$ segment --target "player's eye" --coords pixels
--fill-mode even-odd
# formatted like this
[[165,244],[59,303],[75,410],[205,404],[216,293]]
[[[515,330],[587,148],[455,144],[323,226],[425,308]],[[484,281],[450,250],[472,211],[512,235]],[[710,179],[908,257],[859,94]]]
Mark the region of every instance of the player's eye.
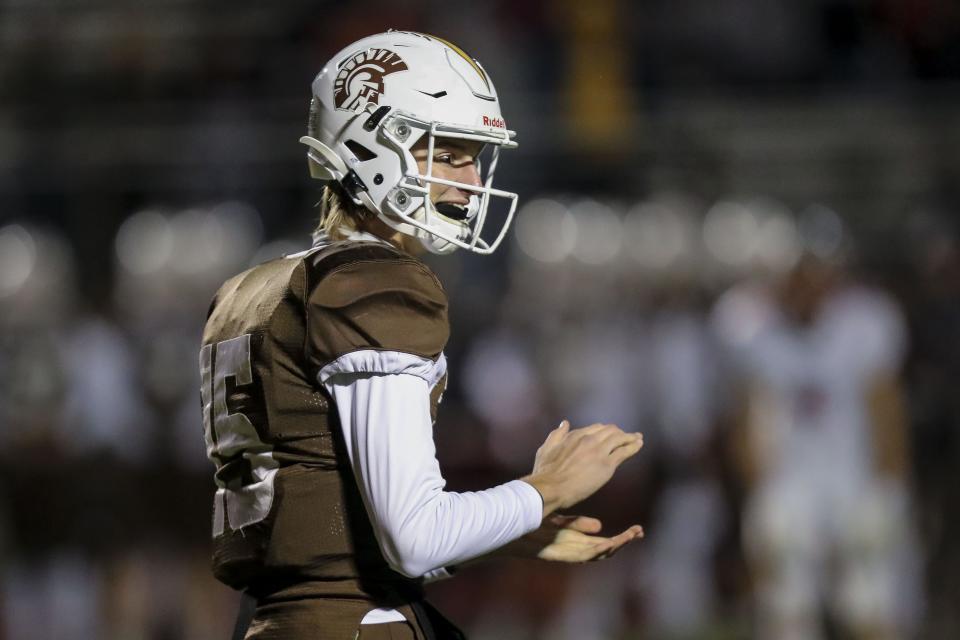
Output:
[[443,153],[435,156],[434,161],[439,163],[452,164],[453,160],[453,155],[449,153]]

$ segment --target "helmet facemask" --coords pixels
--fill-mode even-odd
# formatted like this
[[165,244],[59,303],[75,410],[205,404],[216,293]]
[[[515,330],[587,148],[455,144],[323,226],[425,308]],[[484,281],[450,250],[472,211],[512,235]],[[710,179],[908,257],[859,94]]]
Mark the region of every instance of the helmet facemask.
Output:
[[[493,188],[493,181],[501,148],[515,148],[514,131],[493,131],[440,122],[427,122],[402,113],[394,113],[382,122],[379,133],[387,147],[391,148],[402,158],[403,176],[382,202],[381,218],[391,227],[418,238],[430,252],[445,254],[459,248],[485,255],[494,252],[505,236],[517,207],[517,194]],[[476,156],[477,170],[481,177],[481,184],[477,185],[445,179],[434,175],[434,155],[436,147],[447,139],[480,143],[484,151]],[[446,215],[433,202],[429,192],[433,184],[456,188],[468,193],[470,201],[461,216]],[[490,219],[491,198],[506,198],[499,228],[485,238],[482,234]],[[410,149],[426,135],[426,169],[422,172]],[[481,162],[481,155],[490,157],[488,163]]]

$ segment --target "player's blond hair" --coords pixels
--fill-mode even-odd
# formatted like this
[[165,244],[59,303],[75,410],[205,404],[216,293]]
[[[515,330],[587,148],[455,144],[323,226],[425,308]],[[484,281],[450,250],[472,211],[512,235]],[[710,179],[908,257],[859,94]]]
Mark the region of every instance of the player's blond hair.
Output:
[[[363,219],[367,216],[368,212],[365,208],[354,203],[337,181],[331,181],[326,183],[322,191],[320,200],[317,206],[319,210],[319,221],[313,232],[314,243],[322,236],[326,236],[330,240],[336,241],[344,239],[344,231],[354,231],[359,229]],[[320,120],[321,109],[319,101],[315,95],[311,100],[308,118],[307,134],[313,138],[322,139]]]
[[323,188],[320,200],[317,205],[319,212],[319,219],[313,235],[315,242],[320,236],[325,236],[331,240],[336,241],[344,239],[344,232],[358,230],[363,220],[369,212],[360,205],[356,205],[336,182],[330,182]]

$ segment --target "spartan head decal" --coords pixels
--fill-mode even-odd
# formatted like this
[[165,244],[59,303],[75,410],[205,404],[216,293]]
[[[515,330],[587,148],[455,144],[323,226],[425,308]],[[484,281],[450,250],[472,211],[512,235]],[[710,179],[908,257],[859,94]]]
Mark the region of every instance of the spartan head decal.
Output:
[[372,48],[355,55],[344,62],[334,81],[334,98],[336,108],[352,111],[364,108],[370,104],[378,105],[380,96],[384,89],[384,77],[389,74],[409,69],[398,54],[386,49]]

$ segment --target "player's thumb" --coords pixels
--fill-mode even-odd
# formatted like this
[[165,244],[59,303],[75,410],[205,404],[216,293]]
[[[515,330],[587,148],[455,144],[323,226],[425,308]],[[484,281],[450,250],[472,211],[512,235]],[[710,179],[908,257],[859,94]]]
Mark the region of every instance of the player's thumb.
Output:
[[568,420],[564,419],[555,429],[551,431],[547,438],[548,443],[562,439],[570,430],[570,424]]
[[602,529],[602,522],[598,519],[585,516],[574,517],[567,525],[567,528],[573,529],[583,533],[592,534],[599,533]]

